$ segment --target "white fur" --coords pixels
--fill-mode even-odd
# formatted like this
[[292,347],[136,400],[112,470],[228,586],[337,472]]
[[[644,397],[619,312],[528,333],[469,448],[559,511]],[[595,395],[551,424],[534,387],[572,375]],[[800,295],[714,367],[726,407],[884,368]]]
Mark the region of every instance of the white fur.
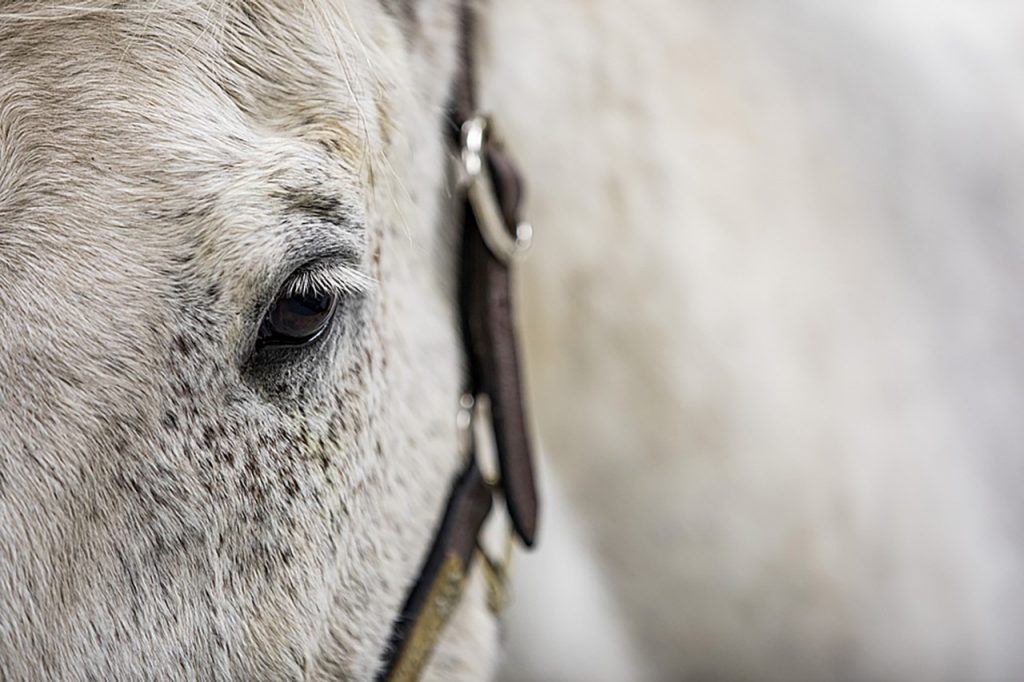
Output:
[[515,556],[512,572],[515,578],[506,615],[508,634],[500,677],[510,680],[617,682],[624,680],[640,682],[651,677],[651,671],[647,670],[628,631],[628,624],[597,558],[585,524],[579,519],[553,471],[544,465],[541,472],[541,490],[544,507],[543,539],[534,556]]
[[[502,113],[535,190],[530,194],[537,246],[522,278],[532,398],[550,457],[586,522],[645,656],[660,679],[1018,679],[1024,672],[1018,640],[1024,618],[1019,488],[1024,376],[1017,350],[1024,339],[1020,302],[1023,153],[1020,12],[1008,3],[849,2],[528,2],[495,4],[487,56],[493,69],[487,105]],[[546,663],[535,659],[536,680],[558,675],[567,658],[588,655],[572,641]],[[519,650],[559,650],[548,629],[525,629]]]
[[[527,173],[538,244],[520,279],[531,402],[552,475],[540,556],[520,558],[506,679],[1014,679],[1024,676],[1020,477],[1024,393],[1020,291],[1024,97],[1019,93],[1021,12],[1008,3],[842,2],[813,0],[492,0],[480,6],[483,103],[497,113]],[[453,0],[172,0],[140,4],[95,0],[66,4],[0,1],[0,653],[10,679],[95,678],[372,679],[394,617],[423,556],[458,464],[453,413],[462,378],[454,303],[455,235],[441,119],[455,68],[457,29]],[[248,362],[260,308],[282,285],[336,288],[345,300],[328,340],[283,363]],[[497,631],[477,572],[426,678],[485,680],[498,662]],[[308,254],[330,248],[353,257],[300,284],[284,279]]]
[[[455,7],[442,1],[423,7],[423,22],[398,18],[374,2],[210,2],[118,5],[102,2],[68,8],[10,1],[0,5],[0,283],[4,299],[0,337],[0,661],[10,679],[278,678],[370,679],[379,668],[390,627],[416,574],[459,466],[454,414],[461,383],[459,340],[453,308],[453,227],[448,220],[442,114],[455,67]],[[280,363],[248,359],[259,316],[292,270],[325,249],[353,259],[318,280],[343,296],[335,324],[325,341]],[[492,667],[495,624],[478,589],[473,589],[435,659],[455,679],[480,679]]]

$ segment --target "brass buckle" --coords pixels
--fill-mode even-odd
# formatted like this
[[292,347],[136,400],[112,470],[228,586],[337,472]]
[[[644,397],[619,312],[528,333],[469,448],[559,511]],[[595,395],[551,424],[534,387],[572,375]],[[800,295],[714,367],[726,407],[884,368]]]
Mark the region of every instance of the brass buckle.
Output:
[[487,552],[478,538],[477,545],[477,551],[480,556],[487,588],[488,605],[493,613],[500,614],[508,604],[510,591],[509,586],[509,573],[514,547],[514,534],[510,526],[507,533],[503,556],[499,558],[494,558]]
[[[487,590],[487,598],[489,607],[493,613],[498,614],[503,611],[509,600],[509,571],[515,543],[515,534],[509,518],[502,557],[496,558],[488,553],[480,537],[476,538],[476,552],[480,557]],[[478,417],[482,419],[484,423],[491,424],[489,398],[485,395],[476,396],[468,391],[461,395],[456,416],[456,423],[460,444],[460,451],[463,457],[473,457],[477,455],[475,447],[475,429]],[[501,493],[500,479],[496,471],[488,475],[487,470],[481,470],[484,482],[493,494]]]
[[[476,541],[476,550],[481,559],[488,595],[488,604],[494,614],[502,612],[508,601],[509,591],[509,571],[515,539],[515,534],[509,518],[509,523],[502,557],[496,558],[488,553],[479,536]],[[477,417],[487,424],[493,424],[490,412],[490,401],[487,395],[483,394],[475,398],[467,392],[460,400],[460,410],[458,422],[461,431],[465,433],[471,448],[474,437],[473,430]],[[495,496],[501,493],[501,482],[497,471],[490,472],[485,468],[481,468],[481,474],[486,485]]]
[[530,246],[533,236],[533,228],[528,222],[522,221],[515,226],[515,234],[511,236],[504,222],[486,158],[486,140],[494,135],[492,121],[487,115],[477,114],[463,123],[461,130],[461,160],[469,199],[483,239],[491,253],[502,263],[508,265],[522,255]]

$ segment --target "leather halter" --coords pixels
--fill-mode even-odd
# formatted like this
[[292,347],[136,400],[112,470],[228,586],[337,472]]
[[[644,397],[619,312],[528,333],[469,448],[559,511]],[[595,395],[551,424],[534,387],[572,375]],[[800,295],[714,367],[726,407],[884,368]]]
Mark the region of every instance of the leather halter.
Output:
[[[475,554],[481,553],[489,583],[491,609],[499,610],[504,600],[505,565],[483,554],[479,540],[482,526],[492,510],[495,494],[504,499],[515,535],[529,548],[535,540],[538,507],[528,429],[524,409],[511,296],[512,265],[519,250],[527,244],[532,230],[518,219],[522,184],[518,171],[490,129],[489,120],[477,112],[473,52],[475,19],[471,0],[461,0],[461,72],[455,85],[450,112],[451,136],[459,150],[463,217],[460,271],[460,314],[468,371],[468,388],[460,403],[459,426],[465,438],[466,464],[454,483],[442,520],[420,572],[395,623],[377,682],[410,682],[417,679],[428,661],[446,623],[456,607]],[[486,413],[477,407],[489,403],[489,419],[495,442],[500,472],[500,480],[486,483],[478,467],[474,439],[474,419]]]

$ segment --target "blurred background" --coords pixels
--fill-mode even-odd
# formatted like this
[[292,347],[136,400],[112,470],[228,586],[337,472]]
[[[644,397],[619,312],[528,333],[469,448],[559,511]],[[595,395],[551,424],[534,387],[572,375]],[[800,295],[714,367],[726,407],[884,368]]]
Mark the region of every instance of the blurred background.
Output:
[[530,182],[529,211],[538,239],[520,278],[520,303],[534,419],[546,468],[545,522],[540,553],[518,558],[505,679],[512,680],[983,680],[1024,679],[1024,493],[1024,322],[1020,294],[1024,270],[1024,7],[1019,2],[890,0],[850,3],[833,0],[494,0],[484,54],[484,103],[499,115]]

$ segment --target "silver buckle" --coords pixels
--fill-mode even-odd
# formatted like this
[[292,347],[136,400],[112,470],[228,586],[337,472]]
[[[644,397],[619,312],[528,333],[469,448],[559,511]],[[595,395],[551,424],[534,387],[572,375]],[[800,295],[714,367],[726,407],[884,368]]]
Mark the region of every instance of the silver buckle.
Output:
[[494,135],[492,122],[488,116],[477,114],[463,123],[461,130],[461,159],[467,187],[468,196],[484,241],[490,251],[498,260],[507,265],[518,259],[532,245],[533,227],[523,220],[516,225],[514,235],[509,234],[504,222],[486,159],[485,143],[488,137]]

